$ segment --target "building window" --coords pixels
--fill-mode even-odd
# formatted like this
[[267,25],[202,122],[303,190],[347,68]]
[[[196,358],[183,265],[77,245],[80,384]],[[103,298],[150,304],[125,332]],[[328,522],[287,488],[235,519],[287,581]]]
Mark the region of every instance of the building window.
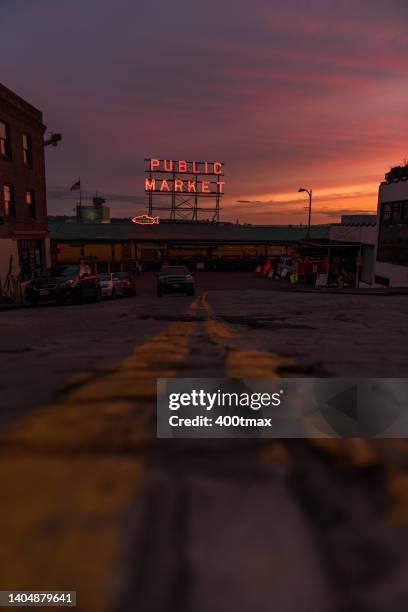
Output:
[[390,203],[383,203],[381,209],[377,256],[378,261],[404,266],[408,266],[408,200]]
[[386,221],[391,219],[391,204],[384,204],[382,208],[382,218],[385,222]]
[[22,138],[23,140],[23,160],[25,165],[29,167],[32,167],[33,162],[32,147],[32,140],[30,135],[25,133],[24,133]]
[[16,216],[15,206],[14,191],[14,186],[10,184],[5,184],[3,187],[4,211],[6,217],[11,217],[15,218]]
[[397,222],[401,220],[401,202],[395,202],[393,203],[392,214],[392,220],[396,222]]
[[25,198],[27,209],[31,218],[35,218],[36,216],[35,203],[35,195],[33,190],[28,190],[27,189]]
[[10,126],[4,122],[0,121],[0,155],[7,158],[11,159],[11,145]]

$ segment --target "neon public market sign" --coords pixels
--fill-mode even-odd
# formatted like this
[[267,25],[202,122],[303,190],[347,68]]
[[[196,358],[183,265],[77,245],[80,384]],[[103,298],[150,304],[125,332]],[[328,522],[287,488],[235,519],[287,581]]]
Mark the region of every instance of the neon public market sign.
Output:
[[146,160],[148,163],[148,168],[146,171],[148,175],[145,179],[145,191],[158,193],[195,193],[211,195],[222,195],[224,192],[225,181],[223,179],[223,163],[221,162],[174,160],[162,160],[150,158]]

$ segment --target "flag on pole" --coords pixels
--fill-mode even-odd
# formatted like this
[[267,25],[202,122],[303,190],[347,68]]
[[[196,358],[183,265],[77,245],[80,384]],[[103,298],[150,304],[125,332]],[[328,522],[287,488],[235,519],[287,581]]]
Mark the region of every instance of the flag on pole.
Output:
[[80,190],[81,188],[81,181],[79,180],[73,184],[70,189],[70,191]]

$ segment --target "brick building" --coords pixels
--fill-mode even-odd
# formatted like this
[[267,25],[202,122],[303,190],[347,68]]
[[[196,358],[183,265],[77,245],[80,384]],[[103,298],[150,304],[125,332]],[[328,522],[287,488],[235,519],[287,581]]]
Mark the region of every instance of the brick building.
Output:
[[44,151],[43,139],[45,130],[42,113],[0,83],[0,286],[4,285],[7,273],[10,269],[14,276],[23,279],[29,278],[35,268],[47,266],[49,247],[47,223]]

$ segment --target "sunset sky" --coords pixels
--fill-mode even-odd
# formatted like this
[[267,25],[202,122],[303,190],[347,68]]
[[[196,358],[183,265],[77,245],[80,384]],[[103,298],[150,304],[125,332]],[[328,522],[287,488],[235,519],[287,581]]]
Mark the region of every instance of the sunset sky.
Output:
[[144,3],[133,0],[35,0],[0,0],[0,81],[42,110],[49,130],[63,132],[62,146],[47,149],[48,212],[70,214],[75,203],[68,188],[80,177],[88,196],[97,191],[108,199],[113,217],[145,213],[144,157],[225,161],[226,193],[221,219],[263,223],[306,223],[306,195],[297,193],[299,186],[312,187],[315,193],[313,222],[334,222],[342,213],[375,211],[378,185],[386,170],[408,158],[408,3],[404,0],[286,0],[280,3],[275,0],[158,0]]

